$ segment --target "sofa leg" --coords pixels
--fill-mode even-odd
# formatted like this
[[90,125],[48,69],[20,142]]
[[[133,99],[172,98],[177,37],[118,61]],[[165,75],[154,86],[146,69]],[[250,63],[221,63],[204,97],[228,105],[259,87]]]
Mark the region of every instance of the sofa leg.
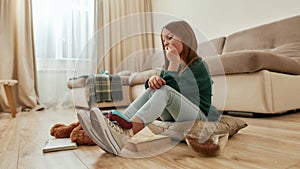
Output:
[[241,112],[227,111],[227,114],[230,115],[235,116],[250,117],[255,117],[255,113],[247,112]]

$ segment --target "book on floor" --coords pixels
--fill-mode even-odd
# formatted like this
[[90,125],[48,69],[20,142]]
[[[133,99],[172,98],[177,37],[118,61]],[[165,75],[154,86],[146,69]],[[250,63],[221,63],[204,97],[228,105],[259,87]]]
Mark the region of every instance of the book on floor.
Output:
[[46,141],[45,145],[42,150],[43,150],[43,153],[51,152],[55,151],[66,150],[76,149],[77,147],[77,146],[76,142],[72,142],[70,138],[51,138]]
[[163,146],[171,143],[171,138],[167,136],[161,135],[150,135],[152,136],[147,136],[136,138],[132,138],[127,142],[126,147],[127,149],[132,151],[139,152],[155,148],[159,148]]

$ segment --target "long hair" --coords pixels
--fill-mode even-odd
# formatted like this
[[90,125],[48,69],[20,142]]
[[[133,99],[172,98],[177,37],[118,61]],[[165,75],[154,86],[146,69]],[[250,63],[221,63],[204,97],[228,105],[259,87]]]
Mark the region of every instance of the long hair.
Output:
[[[170,31],[173,34],[180,38],[183,44],[183,50],[181,54],[180,55],[181,60],[183,61],[185,65],[181,67],[181,70],[179,70],[179,74],[180,74],[191,64],[197,59],[200,58],[197,54],[196,52],[198,45],[196,37],[193,30],[189,24],[187,22],[183,21],[176,21],[168,24],[163,27],[162,31],[166,29]],[[164,70],[165,72],[168,68],[169,64],[169,62],[166,57],[166,53],[164,52],[165,61]],[[164,50],[165,48],[163,41],[162,34],[162,32],[161,31],[161,40],[163,48]]]

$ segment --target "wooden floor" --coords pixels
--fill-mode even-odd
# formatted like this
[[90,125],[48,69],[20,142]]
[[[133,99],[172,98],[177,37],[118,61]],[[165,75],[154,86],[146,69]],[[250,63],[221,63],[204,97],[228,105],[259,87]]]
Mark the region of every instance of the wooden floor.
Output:
[[17,113],[17,117],[13,119],[9,113],[0,113],[0,169],[61,169],[112,168],[123,168],[134,169],[149,168],[153,169],[166,168],[210,168],[214,169],[219,168],[250,168],[293,169],[300,168],[300,113],[291,113],[279,116],[250,118],[241,118],[247,122],[249,126],[243,129],[237,134],[230,138],[224,150],[220,156],[211,158],[200,157],[189,149],[186,144],[180,143],[168,151],[155,156],[140,158],[131,158],[113,155],[106,153],[96,146],[79,146],[79,149],[42,154],[42,148],[45,141],[50,137],[49,130],[53,124],[61,122],[67,124],[76,121],[76,112],[74,109],[66,110],[53,110],[50,109],[38,112],[21,112]]

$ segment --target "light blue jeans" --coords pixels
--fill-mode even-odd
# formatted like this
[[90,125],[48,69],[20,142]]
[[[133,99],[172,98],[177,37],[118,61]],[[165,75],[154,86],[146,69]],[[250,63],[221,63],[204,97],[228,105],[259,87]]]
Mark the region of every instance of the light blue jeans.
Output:
[[164,121],[178,122],[182,121],[201,120],[205,120],[207,119],[204,113],[200,109],[199,107],[194,104],[180,93],[175,90],[169,86],[165,85],[159,89],[153,90],[149,88],[140,96],[132,103],[129,106],[124,112],[127,117],[131,118],[135,116],[139,117],[144,123],[146,125],[152,122],[159,117]]

